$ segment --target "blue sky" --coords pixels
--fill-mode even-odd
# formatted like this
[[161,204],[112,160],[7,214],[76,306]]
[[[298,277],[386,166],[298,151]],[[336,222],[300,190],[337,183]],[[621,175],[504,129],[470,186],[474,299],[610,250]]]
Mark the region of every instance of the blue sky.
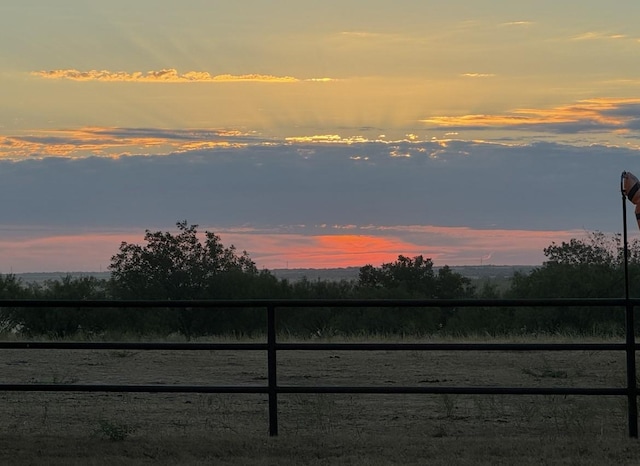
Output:
[[170,230],[183,218],[222,235],[223,241],[247,250],[259,266],[268,268],[354,266],[391,261],[399,254],[431,256],[436,264],[541,264],[543,247],[594,231],[621,231],[619,180],[622,170],[640,172],[640,34],[635,23],[640,5],[630,1],[610,2],[382,1],[182,1],[90,2],[75,0],[52,2],[33,0],[0,6],[0,37],[7,45],[0,58],[0,192],[6,201],[0,208],[0,272],[104,270],[121,241],[141,241],[147,228]]

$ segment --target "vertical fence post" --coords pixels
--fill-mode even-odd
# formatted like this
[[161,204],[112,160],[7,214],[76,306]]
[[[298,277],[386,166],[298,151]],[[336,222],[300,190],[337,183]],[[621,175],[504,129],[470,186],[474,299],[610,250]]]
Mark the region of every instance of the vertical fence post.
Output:
[[626,309],[626,351],[627,373],[628,407],[628,414],[629,436],[638,439],[637,392],[636,369],[635,344],[634,306],[627,300]]
[[630,302],[629,285],[628,256],[628,244],[627,225],[626,204],[624,182],[625,172],[623,172],[621,185],[623,217],[623,247],[625,299],[626,355],[626,361],[628,409],[628,426],[629,436],[633,438],[638,438],[637,388],[636,371],[634,307]]
[[276,347],[276,334],[275,311],[275,306],[271,304],[267,306],[267,335],[268,357],[268,393],[269,415],[269,432],[270,436],[278,436],[278,428],[277,387],[277,370]]

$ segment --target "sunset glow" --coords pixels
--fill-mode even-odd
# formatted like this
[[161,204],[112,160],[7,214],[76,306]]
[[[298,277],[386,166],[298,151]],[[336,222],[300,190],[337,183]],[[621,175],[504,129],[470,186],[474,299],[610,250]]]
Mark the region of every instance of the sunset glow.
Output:
[[[244,235],[222,234],[238,244],[250,244],[257,262],[268,268],[303,268],[307,267],[324,268],[375,265],[395,261],[400,254],[411,257],[422,255],[432,259],[436,265],[475,265],[496,263],[506,265],[538,264],[544,260],[543,249],[554,241],[558,242],[567,241],[573,237],[581,237],[585,232],[573,231],[547,231],[535,232],[531,231],[493,230],[486,231],[463,228],[429,227],[408,227],[403,231],[414,233],[422,231],[424,237],[423,241],[410,242],[402,239],[402,228],[395,229],[395,236],[345,235],[301,236],[288,236],[286,241],[276,235]],[[456,238],[456,247],[443,244],[442,236],[450,235]],[[261,251],[270,251],[266,255]],[[274,247],[277,242],[281,247]]]
[[359,266],[394,261],[399,254],[429,256],[437,264],[541,264],[545,247],[595,230],[613,234],[621,229],[619,179],[622,170],[640,172],[640,61],[635,60],[640,43],[636,24],[640,3],[589,1],[576,17],[575,6],[561,2],[485,4],[472,1],[372,3],[360,0],[333,2],[220,2],[212,9],[199,2],[114,1],[101,4],[72,0],[65,2],[8,2],[0,7],[0,28],[9,40],[0,67],[0,195],[5,201],[0,208],[0,271],[104,270],[121,241],[142,242],[145,230],[170,231],[183,219],[220,234],[224,241],[248,252],[260,268]]
[[[250,229],[246,231],[217,231],[225,245],[234,245],[241,250],[246,250],[260,268],[274,269],[295,268],[330,268],[375,265],[395,261],[400,254],[411,257],[421,255],[432,259],[436,265],[523,265],[540,263],[545,259],[541,251],[553,242],[560,242],[585,236],[585,232],[572,231],[477,230],[455,227],[403,226],[376,228],[374,234],[339,234],[341,227],[331,228],[335,233],[329,235],[297,234],[280,234]],[[0,240],[0,249],[5,265],[0,273],[20,273],[33,271],[58,272],[86,270],[87,264],[97,264],[95,271],[106,271],[113,255],[117,253],[121,242],[143,244],[144,232],[119,231],[110,234],[92,233],[69,235],[30,236],[5,234],[5,239]],[[51,260],[54,266],[36,268],[44,260]],[[421,241],[412,241],[407,238],[420,233]],[[455,239],[455,246],[447,245],[447,237]],[[363,231],[372,229],[365,227]]]

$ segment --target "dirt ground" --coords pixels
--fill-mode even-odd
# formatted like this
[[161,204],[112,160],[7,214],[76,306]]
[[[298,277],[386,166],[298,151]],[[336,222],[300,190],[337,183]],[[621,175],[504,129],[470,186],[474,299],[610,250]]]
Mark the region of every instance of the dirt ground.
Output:
[[[622,397],[555,396],[279,394],[279,437],[269,438],[267,395],[237,394],[181,394],[41,392],[0,392],[0,464],[397,464],[559,464],[640,464],[640,444],[627,438],[626,399]],[[309,385],[623,387],[625,360],[622,352],[509,352],[325,351],[278,352],[278,384],[283,385]],[[86,384],[90,383],[231,385],[266,385],[266,352],[190,351],[54,350],[0,350],[0,383]]]

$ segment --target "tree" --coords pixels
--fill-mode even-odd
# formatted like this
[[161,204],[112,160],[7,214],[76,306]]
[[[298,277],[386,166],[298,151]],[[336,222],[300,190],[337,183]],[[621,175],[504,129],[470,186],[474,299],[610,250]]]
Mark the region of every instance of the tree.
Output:
[[470,297],[474,295],[474,289],[469,279],[454,271],[448,266],[443,266],[435,274],[432,260],[421,255],[410,258],[400,255],[395,262],[382,264],[379,268],[368,265],[360,268],[358,286],[366,290],[385,290],[385,294],[399,298],[436,298],[445,299]]
[[223,275],[236,273],[253,275],[259,273],[254,263],[245,251],[238,253],[233,245],[224,248],[219,236],[206,230],[203,242],[198,237],[197,225],[187,225],[186,221],[176,223],[179,233],[146,231],[144,241],[148,244],[144,246],[122,242],[118,253],[111,258],[110,270],[115,293],[118,297],[126,299],[171,299],[176,300],[214,298],[209,292],[215,289],[215,280]]
[[475,287],[472,286],[470,279],[460,274],[453,271],[449,266],[445,265],[439,269],[436,279],[435,297],[441,299],[469,298],[473,296],[475,292]]
[[623,249],[622,240],[619,234],[608,236],[601,232],[590,232],[586,238],[582,239],[571,238],[569,242],[562,242],[559,246],[554,242],[542,251],[547,258],[546,264],[559,264],[573,266],[585,264],[592,265],[602,265],[612,267],[621,265]]
[[358,286],[370,290],[374,289],[383,290],[385,295],[391,292],[398,297],[432,297],[435,290],[435,277],[433,269],[433,261],[429,258],[425,259],[422,255],[411,258],[399,254],[397,261],[390,263],[385,263],[376,268],[371,265],[366,265],[360,268],[358,280]]
[[[13,274],[9,274],[5,275],[0,275],[0,299],[24,299],[29,297],[29,289],[25,287],[20,279]],[[16,328],[20,328],[21,323],[18,316],[24,314],[23,308],[11,308],[5,307],[0,310],[0,330],[4,331],[9,330],[15,330]]]
[[[595,298],[622,297],[624,293],[623,266],[623,243],[620,235],[606,235],[600,232],[591,232],[584,238],[571,240],[560,244],[553,243],[543,251],[547,259],[542,266],[534,269],[528,274],[515,274],[506,297],[519,298]],[[618,310],[599,308],[565,308],[523,309],[514,310],[514,318],[520,327],[540,331],[556,331],[566,328],[581,331],[592,331],[596,328],[621,328],[623,314]],[[630,246],[630,261],[631,283],[637,283],[640,276],[638,242],[634,241]]]
[[[608,236],[600,232],[592,232],[586,238],[580,239],[573,238],[568,242],[563,242],[559,245],[554,243],[543,250],[547,259],[542,266],[535,269],[527,275],[519,274],[514,275],[509,294],[515,297],[528,298],[618,297],[623,293],[622,269],[623,261],[623,247],[620,235]],[[632,248],[636,249],[637,245],[633,243]]]
[[[260,273],[246,251],[239,254],[234,246],[225,247],[218,236],[206,230],[203,241],[198,236],[197,225],[189,225],[184,221],[177,223],[178,233],[145,231],[145,246],[121,242],[119,253],[113,256],[109,268],[112,274],[111,282],[114,297],[125,299],[187,300],[204,299],[231,299],[244,297],[249,284],[258,281],[265,282],[267,277]],[[156,310],[152,313],[137,311],[133,314],[135,321],[131,323],[138,328],[144,327],[151,319],[155,319],[154,326],[168,329],[177,327],[189,339],[192,335],[218,332],[231,321],[236,321],[243,311],[237,310],[227,312],[202,309],[171,309],[163,315]]]
[[[57,338],[62,338],[74,335],[80,331],[91,334],[101,332],[114,324],[113,311],[104,309],[69,308],[65,307],[21,308],[4,308],[2,314],[5,326],[30,336],[41,335],[46,335]],[[33,299],[52,301],[59,300],[96,300],[107,299],[107,282],[93,277],[73,277],[68,275],[58,280],[48,280],[41,284],[31,284],[26,288],[17,291],[14,298],[19,296],[23,298],[27,296]]]
[[0,299],[22,299],[26,297],[28,292],[22,281],[13,274],[9,274],[5,275],[0,275]]
[[[447,266],[441,268],[435,274],[432,260],[421,255],[411,258],[400,255],[395,262],[382,264],[379,268],[368,265],[361,268],[357,284],[363,296],[368,297],[404,299],[431,299],[438,298],[445,299],[471,297],[476,293],[469,279],[453,271]],[[386,333],[402,332],[419,333],[429,333],[444,327],[456,310],[446,308],[438,309],[425,309],[407,308],[390,312],[390,309],[382,309],[370,312],[372,331]]]

